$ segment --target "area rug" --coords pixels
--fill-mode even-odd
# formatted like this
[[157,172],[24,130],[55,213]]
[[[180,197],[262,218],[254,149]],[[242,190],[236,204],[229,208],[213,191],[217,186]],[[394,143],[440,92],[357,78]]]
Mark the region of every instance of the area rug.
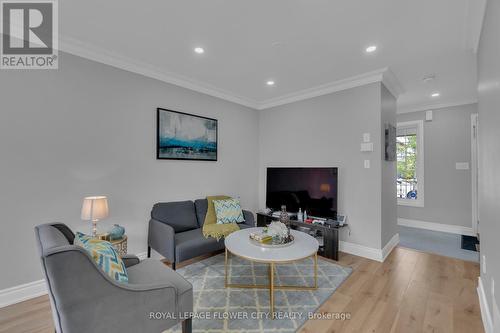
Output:
[[[193,284],[194,304],[193,332],[253,332],[257,333],[280,332],[294,332],[304,324],[321,304],[327,300],[341,283],[351,274],[352,268],[344,267],[318,257],[318,289],[313,291],[275,290],[275,310],[279,318],[273,320],[269,316],[269,291],[265,289],[237,289],[224,287],[224,254],[220,254],[176,270]],[[250,284],[268,284],[268,265],[251,262],[234,256],[230,256],[229,265],[229,283]],[[313,260],[309,258],[295,263],[276,265],[275,274],[275,284],[294,285],[313,285]],[[164,332],[181,332],[180,325]]]

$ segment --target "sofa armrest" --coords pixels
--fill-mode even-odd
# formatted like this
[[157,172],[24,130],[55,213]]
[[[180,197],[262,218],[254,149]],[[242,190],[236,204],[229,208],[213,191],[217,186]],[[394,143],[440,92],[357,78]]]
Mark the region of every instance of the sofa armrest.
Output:
[[135,255],[129,254],[125,254],[127,255],[122,256],[122,260],[126,268],[133,266],[139,263],[140,261],[140,259]]
[[252,212],[245,210],[243,210],[243,213],[245,221],[244,223],[252,227],[255,227],[255,223],[254,214]]
[[175,262],[175,232],[173,228],[167,224],[154,219],[151,219],[149,223],[148,238],[148,246],[158,252],[170,262]]

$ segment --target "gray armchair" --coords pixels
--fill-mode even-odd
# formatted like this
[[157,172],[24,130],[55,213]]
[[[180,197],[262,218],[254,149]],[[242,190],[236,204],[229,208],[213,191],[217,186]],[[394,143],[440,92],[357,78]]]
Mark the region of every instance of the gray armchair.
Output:
[[83,248],[73,245],[74,233],[65,224],[46,224],[35,227],[35,234],[51,303],[54,323],[58,333],[69,333],[92,332],[96,333],[141,332],[161,332],[181,322],[183,332],[191,332],[191,318],[182,318],[182,315],[193,310],[193,296],[192,285],[181,276],[159,261],[148,259],[141,262],[136,256],[124,256],[124,260],[130,283],[119,283],[112,279],[99,268],[89,254]]

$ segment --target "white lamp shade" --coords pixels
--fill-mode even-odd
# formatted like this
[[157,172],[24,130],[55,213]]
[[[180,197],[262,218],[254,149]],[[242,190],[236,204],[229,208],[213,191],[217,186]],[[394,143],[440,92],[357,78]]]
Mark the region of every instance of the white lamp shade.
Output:
[[81,220],[99,220],[103,219],[107,217],[109,212],[108,208],[107,197],[103,196],[94,196],[92,197],[88,197],[84,198],[82,207],[81,216]]

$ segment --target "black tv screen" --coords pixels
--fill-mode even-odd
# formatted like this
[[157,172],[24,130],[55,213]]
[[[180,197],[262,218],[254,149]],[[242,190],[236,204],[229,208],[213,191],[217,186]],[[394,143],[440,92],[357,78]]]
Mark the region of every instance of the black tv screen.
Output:
[[337,197],[338,171],[336,167],[326,168],[322,167],[314,168],[284,167],[268,167],[267,172],[266,201],[266,206],[274,210],[280,210],[282,205],[286,206],[287,211],[293,213],[298,212],[299,208],[306,211],[309,216],[332,218],[336,218],[337,210]]

